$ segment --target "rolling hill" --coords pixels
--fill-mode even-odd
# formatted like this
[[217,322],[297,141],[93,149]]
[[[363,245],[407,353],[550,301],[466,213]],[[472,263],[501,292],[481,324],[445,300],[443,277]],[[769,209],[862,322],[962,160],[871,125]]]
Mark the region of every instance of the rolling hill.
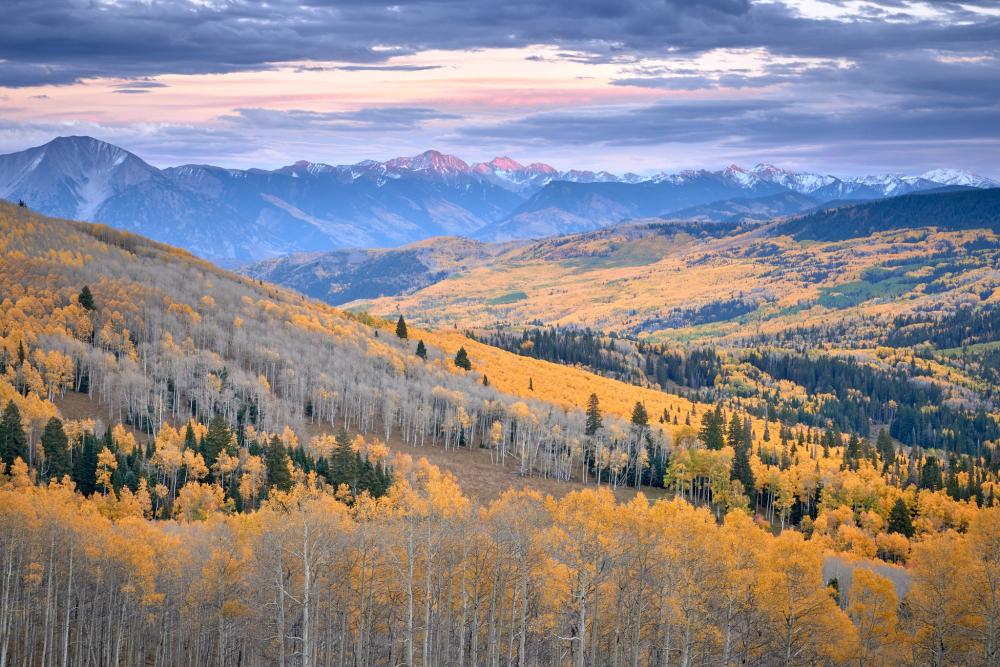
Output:
[[[498,323],[527,323],[598,328],[602,331],[710,341],[746,339],[802,326],[821,325],[832,317],[857,318],[912,312],[946,311],[960,304],[988,303],[1000,299],[995,268],[998,257],[996,218],[1000,208],[999,189],[932,192],[846,206],[762,224],[646,221],[584,233],[507,245],[471,246],[448,240],[426,242],[419,251],[426,256],[447,255],[449,260],[437,262],[435,272],[413,271],[414,281],[381,292],[381,298],[363,297],[348,306],[388,316],[399,312],[428,325],[478,329]],[[328,294],[330,282],[338,282],[336,301],[343,304],[350,288],[315,270],[300,274],[296,287],[314,295]],[[282,282],[288,267],[316,265],[318,258],[284,259],[250,269],[255,277]],[[367,285],[378,281],[379,272],[371,264],[361,280]],[[475,247],[457,261],[454,249]]]
[[876,233],[913,228],[931,227],[951,231],[985,229],[1000,233],[1000,188],[978,190],[945,188],[865,203],[834,207],[790,220],[775,227],[772,233],[789,235],[800,240],[835,241],[864,237]]

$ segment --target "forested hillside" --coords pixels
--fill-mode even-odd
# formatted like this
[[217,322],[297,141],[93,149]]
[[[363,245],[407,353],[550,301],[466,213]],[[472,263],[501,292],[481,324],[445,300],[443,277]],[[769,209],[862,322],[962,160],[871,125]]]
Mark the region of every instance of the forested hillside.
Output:
[[823,328],[842,325],[840,345],[871,344],[896,315],[944,315],[960,308],[995,303],[1000,297],[1000,283],[994,270],[1000,260],[1000,243],[995,225],[1000,211],[996,190],[911,195],[765,224],[647,222],[522,244],[448,272],[443,280],[411,291],[356,301],[345,306],[388,316],[402,311],[425,325],[483,329],[510,323],[596,329],[631,336],[651,335],[655,340],[766,344],[786,334],[813,328],[824,338]]
[[[998,653],[1000,550],[997,439],[984,439],[977,449],[938,449],[918,431],[907,447],[880,429],[861,434],[809,416],[824,387],[809,383],[807,362],[760,353],[746,364],[767,369],[785,397],[798,394],[809,409],[779,418],[765,394],[715,393],[718,382],[733,383],[728,354],[543,333],[487,345],[450,328],[432,332],[406,321],[344,312],[258,280],[235,276],[175,249],[108,228],[52,219],[6,204],[0,210],[0,625],[0,661],[9,664],[133,665],[695,665],[994,664]],[[558,492],[515,491],[474,502],[471,481],[419,459],[420,451],[453,457],[482,454],[501,478],[559,484]],[[820,368],[819,376],[869,381],[868,371],[849,366]],[[617,363],[626,382],[597,374]],[[881,406],[896,387],[872,394]]]

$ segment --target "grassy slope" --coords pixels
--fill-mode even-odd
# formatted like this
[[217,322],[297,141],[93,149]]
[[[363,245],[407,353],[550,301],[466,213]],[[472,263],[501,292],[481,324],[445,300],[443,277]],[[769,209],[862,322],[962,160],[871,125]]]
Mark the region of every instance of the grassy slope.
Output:
[[[1000,259],[1000,239],[995,232],[914,230],[879,233],[869,238],[838,242],[798,242],[786,237],[763,238],[760,231],[723,238],[695,238],[682,234],[663,236],[651,230],[632,230],[612,230],[541,242],[513,250],[488,263],[408,295],[355,303],[350,306],[386,315],[402,312],[412,319],[431,326],[484,327],[496,322],[591,326],[607,331],[644,331],[679,340],[736,339],[751,333],[772,334],[793,326],[823,324],[831,319],[864,315],[886,316],[921,309],[935,310],[972,295],[996,300],[1000,291],[994,267]],[[699,323],[696,310],[712,304],[741,299],[756,305],[748,315]],[[687,326],[675,327],[656,324],[679,312],[691,322]],[[510,294],[526,295],[515,300]]]

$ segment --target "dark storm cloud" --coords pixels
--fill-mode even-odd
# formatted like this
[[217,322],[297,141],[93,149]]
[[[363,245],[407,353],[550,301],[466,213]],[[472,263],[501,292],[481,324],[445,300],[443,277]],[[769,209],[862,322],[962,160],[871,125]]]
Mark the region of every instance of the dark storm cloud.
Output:
[[1000,18],[974,14],[963,4],[946,2],[935,5],[950,18],[944,21],[915,20],[902,14],[906,6],[885,0],[850,23],[804,18],[785,5],[744,0],[618,0],[522,0],[514,3],[491,0],[306,0],[237,0],[213,2],[169,1],[7,0],[0,37],[0,85],[13,86],[68,82],[93,76],[141,77],[167,73],[225,72],[265,68],[288,61],[347,61],[362,66],[380,66],[388,57],[432,49],[464,49],[555,44],[582,60],[605,62],[654,55],[694,53],[721,47],[765,47],[775,54],[855,57],[866,53],[919,48],[971,51],[996,50]]

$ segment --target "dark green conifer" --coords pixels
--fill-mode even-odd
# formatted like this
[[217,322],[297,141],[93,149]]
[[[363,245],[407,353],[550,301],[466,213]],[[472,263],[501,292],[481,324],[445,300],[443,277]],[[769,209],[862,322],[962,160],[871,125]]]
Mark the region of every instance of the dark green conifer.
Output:
[[454,359],[454,365],[467,371],[472,369],[471,362],[463,345],[458,350]]
[[913,536],[915,531],[912,522],[912,518],[908,509],[903,499],[898,497],[890,512],[887,529],[889,533],[900,533],[908,538]]
[[71,465],[71,458],[68,446],[68,440],[63,428],[62,422],[57,417],[52,417],[47,422],[41,437],[41,445],[45,455],[46,469],[49,478],[58,480],[72,472]]
[[3,415],[0,419],[0,458],[9,468],[19,456],[25,463],[29,463],[28,444],[27,437],[22,425],[21,414],[13,400],[10,400],[4,410]]
[[94,298],[88,285],[84,285],[78,296],[78,301],[81,306],[87,310],[92,311],[96,309]]
[[602,428],[603,424],[601,411],[599,405],[599,399],[595,392],[589,396],[586,414],[585,434],[589,436],[593,436]]
[[292,487],[292,478],[288,466],[289,458],[286,448],[279,438],[275,434],[265,450],[265,462],[269,487],[276,487],[282,491],[289,491]]

